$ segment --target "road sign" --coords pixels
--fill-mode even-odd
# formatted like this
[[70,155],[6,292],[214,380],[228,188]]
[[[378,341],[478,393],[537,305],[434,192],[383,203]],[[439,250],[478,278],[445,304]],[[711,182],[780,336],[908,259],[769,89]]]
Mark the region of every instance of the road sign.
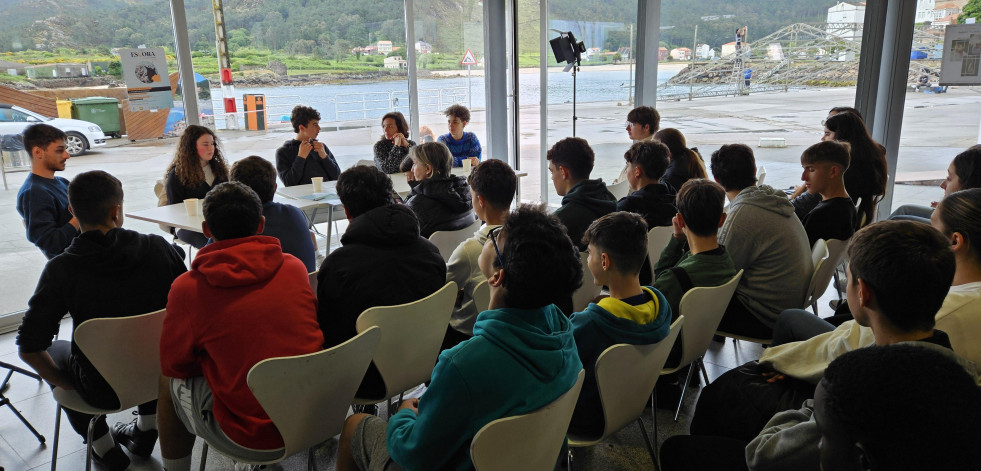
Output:
[[474,55],[470,49],[467,49],[462,61],[461,60],[461,65],[477,65],[478,63]]

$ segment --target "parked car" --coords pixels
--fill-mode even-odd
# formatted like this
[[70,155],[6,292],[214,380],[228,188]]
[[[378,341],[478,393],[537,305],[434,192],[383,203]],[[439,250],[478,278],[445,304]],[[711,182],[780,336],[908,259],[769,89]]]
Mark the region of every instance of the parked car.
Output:
[[106,145],[106,137],[99,126],[90,122],[74,119],[50,118],[17,106],[0,103],[0,135],[20,134],[31,124],[43,122],[59,129],[66,133],[66,149],[72,157],[77,156],[94,147]]

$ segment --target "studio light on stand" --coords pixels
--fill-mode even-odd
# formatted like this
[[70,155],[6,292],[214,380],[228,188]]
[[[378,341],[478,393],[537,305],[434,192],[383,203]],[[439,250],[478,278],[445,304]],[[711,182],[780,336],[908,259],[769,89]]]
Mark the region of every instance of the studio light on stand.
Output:
[[572,136],[576,137],[576,124],[577,120],[576,109],[576,76],[580,66],[582,55],[586,50],[584,43],[580,41],[577,42],[575,36],[570,32],[563,32],[552,29],[560,35],[549,41],[556,61],[559,63],[565,62],[568,64],[562,71],[567,72],[572,71],[573,83],[573,115]]

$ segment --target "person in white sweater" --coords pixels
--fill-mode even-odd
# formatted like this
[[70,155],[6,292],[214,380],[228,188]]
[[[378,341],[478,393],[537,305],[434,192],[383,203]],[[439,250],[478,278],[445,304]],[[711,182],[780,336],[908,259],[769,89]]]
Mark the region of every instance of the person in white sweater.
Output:
[[491,230],[503,224],[509,212],[516,190],[517,178],[515,172],[506,162],[496,159],[487,159],[474,167],[467,179],[470,189],[474,212],[484,224],[475,232],[474,236],[461,243],[453,252],[447,262],[447,282],[454,281],[460,288],[455,309],[451,317],[450,326],[444,341],[443,349],[449,348],[473,336],[473,327],[479,312],[473,301],[473,290],[481,282],[486,280],[480,270],[477,261]]

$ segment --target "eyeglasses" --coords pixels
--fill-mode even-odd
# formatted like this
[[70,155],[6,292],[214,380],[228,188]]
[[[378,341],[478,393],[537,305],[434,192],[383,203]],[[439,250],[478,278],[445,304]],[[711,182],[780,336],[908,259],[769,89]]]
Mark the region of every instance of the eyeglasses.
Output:
[[625,124],[626,127],[632,127],[636,124],[629,121],[626,121]]
[[498,234],[503,226],[499,226],[492,229],[489,233],[489,237],[491,240],[495,250],[498,262],[502,269],[506,268],[503,260],[502,255],[500,250],[496,239]]

